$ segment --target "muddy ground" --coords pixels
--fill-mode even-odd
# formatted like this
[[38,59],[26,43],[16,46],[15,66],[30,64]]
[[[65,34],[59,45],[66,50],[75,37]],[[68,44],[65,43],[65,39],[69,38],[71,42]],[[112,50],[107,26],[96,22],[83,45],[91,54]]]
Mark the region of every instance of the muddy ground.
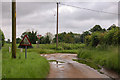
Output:
[[50,71],[48,77],[49,78],[109,78],[109,77],[105,75],[100,73],[96,70],[95,70],[84,64],[79,63],[72,60],[73,59],[77,59],[77,54],[66,54],[60,53],[57,53],[53,54],[41,54],[41,56],[43,56],[49,60],[51,61],[50,64]]

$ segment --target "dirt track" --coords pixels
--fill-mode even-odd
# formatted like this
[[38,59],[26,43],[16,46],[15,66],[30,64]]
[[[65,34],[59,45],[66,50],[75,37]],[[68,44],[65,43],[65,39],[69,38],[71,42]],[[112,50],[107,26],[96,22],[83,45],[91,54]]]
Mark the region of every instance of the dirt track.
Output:
[[76,56],[78,55],[74,54],[67,54],[58,53],[54,54],[41,54],[41,56],[43,56],[47,58],[49,60],[55,60],[58,62],[53,61],[55,62],[50,62],[50,72],[48,76],[48,78],[107,78],[109,77],[103,74],[101,74],[92,68],[89,68],[91,67],[85,65],[85,64],[78,63],[72,60],[72,59],[76,59]]

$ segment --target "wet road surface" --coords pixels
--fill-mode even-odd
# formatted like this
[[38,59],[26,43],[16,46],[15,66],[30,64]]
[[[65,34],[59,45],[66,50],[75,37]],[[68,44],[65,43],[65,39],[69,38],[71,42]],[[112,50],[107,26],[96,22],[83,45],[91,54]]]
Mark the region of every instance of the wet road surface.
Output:
[[87,66],[84,64],[79,63],[72,60],[73,59],[78,59],[76,58],[77,54],[66,54],[60,53],[56,53],[54,54],[41,54],[41,56],[43,56],[49,60],[55,60],[51,62],[50,63],[50,71],[48,77],[49,78],[109,78],[109,77],[103,74],[100,74],[97,70],[93,70],[95,69],[88,67],[90,66]]

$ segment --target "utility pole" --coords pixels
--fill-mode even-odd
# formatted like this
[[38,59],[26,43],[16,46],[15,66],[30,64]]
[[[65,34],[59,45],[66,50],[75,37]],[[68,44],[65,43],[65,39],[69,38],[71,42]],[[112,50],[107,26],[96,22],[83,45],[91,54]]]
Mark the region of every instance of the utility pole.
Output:
[[57,32],[56,43],[56,50],[58,47],[58,9],[59,3],[57,1]]
[[16,0],[12,0],[12,58],[16,58]]

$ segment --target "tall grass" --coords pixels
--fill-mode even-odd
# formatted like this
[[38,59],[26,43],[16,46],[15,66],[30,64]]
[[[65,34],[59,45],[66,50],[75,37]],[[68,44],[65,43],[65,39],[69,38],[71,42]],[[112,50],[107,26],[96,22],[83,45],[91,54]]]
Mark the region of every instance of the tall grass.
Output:
[[118,66],[118,48],[114,46],[109,46],[111,47],[106,48],[106,51],[105,49],[101,50],[101,48],[92,48],[80,49],[77,56],[80,58],[85,59],[92,61],[96,64],[98,64],[102,66],[115,71],[120,72],[120,68]]
[[2,56],[3,54],[2,59],[3,59],[2,64],[2,78],[46,78],[47,74],[48,76],[49,68],[49,64],[47,60],[43,57],[40,56],[40,55],[33,51],[29,52],[28,51],[27,58],[28,59],[25,59],[24,52],[20,52],[19,48],[18,50],[17,48],[17,57],[16,59],[12,59],[11,57],[11,53],[8,52],[8,48],[9,50],[7,43],[2,49]]
[[2,52],[0,48],[0,80],[2,77]]

